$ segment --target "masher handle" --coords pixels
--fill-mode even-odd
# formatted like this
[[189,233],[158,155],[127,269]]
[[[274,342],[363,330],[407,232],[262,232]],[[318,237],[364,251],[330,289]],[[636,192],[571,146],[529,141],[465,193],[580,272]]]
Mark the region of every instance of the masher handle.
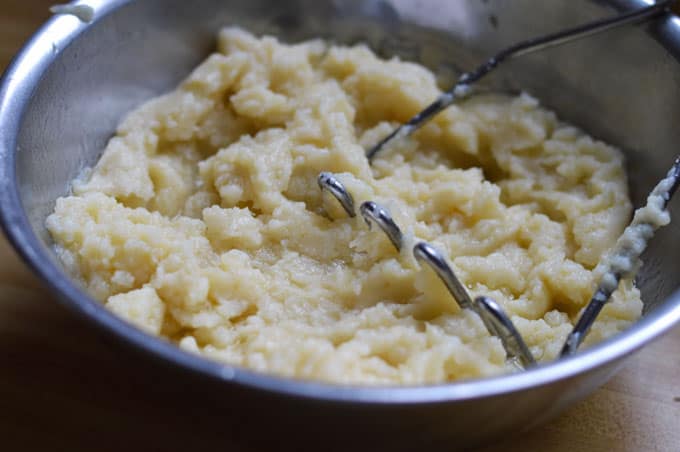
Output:
[[499,52],[474,70],[463,74],[453,88],[439,96],[435,101],[396,129],[367,151],[366,156],[370,163],[380,151],[391,141],[405,137],[417,130],[438,113],[455,102],[470,96],[473,92],[472,85],[477,82],[494,69],[504,62],[520,56],[557,46],[626,25],[644,22],[668,11],[670,6],[677,0],[661,0],[651,5],[612,17],[598,20],[568,29],[519,42]]

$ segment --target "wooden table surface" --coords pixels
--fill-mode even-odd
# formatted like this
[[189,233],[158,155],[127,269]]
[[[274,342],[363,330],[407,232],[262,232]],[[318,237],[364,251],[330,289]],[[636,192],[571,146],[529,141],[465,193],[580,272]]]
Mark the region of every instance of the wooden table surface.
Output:
[[[82,320],[54,301],[16,256],[4,238],[0,237],[0,450],[13,451],[53,450],[84,451],[123,450],[243,450],[230,442],[226,429],[221,433],[210,427],[211,412],[194,413],[190,423],[181,409],[192,402],[182,400],[181,389],[173,387],[172,381],[163,384],[172,394],[172,408],[168,405],[167,396],[154,389],[164,374],[163,368],[104,338]],[[680,326],[635,355],[621,372],[602,388],[551,423],[513,440],[488,448],[485,452],[510,451],[680,451]],[[0,0],[0,72],[20,46],[47,17],[50,0]]]

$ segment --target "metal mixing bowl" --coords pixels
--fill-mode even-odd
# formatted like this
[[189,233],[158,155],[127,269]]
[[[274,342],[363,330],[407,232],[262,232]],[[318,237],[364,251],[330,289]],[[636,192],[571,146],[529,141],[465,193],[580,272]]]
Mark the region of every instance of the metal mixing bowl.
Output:
[[[353,443],[398,448],[427,444],[462,446],[488,440],[502,433],[526,429],[552,417],[605,382],[633,352],[680,321],[680,263],[679,198],[673,204],[674,222],[660,232],[648,251],[639,282],[645,304],[645,316],[629,330],[574,357],[522,373],[485,380],[421,387],[378,388],[337,386],[272,377],[204,360],[127,325],[92,300],[63,272],[51,249],[44,222],[57,197],[66,193],[69,182],[84,168],[94,164],[123,114],[145,100],[170,89],[210,52],[218,27],[234,23],[258,33],[270,33],[290,41],[319,36],[345,43],[365,41],[380,53],[423,61],[445,81],[462,68],[472,68],[484,57],[517,40],[646,4],[643,0],[588,1],[537,0],[388,0],[384,1],[164,0],[88,0],[95,10],[94,22],[87,24],[70,15],[54,17],[29,42],[6,73],[0,88],[0,202],[2,223],[9,238],[28,264],[62,302],[112,335],[168,365],[168,375],[178,375],[177,368],[188,372],[207,397],[225,400],[225,429],[260,440],[284,438],[302,443],[307,429],[317,438],[328,435],[327,448],[346,448]],[[520,59],[500,71],[492,82],[500,90],[526,89],[567,120],[624,149],[628,158],[632,197],[637,206],[672,161],[680,142],[680,67],[674,58],[680,57],[680,19],[670,16],[649,25],[624,29]]]

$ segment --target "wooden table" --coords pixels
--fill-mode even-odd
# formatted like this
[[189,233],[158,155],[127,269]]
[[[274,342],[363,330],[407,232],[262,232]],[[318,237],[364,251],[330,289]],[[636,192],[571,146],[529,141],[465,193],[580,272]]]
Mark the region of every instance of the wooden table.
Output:
[[[163,368],[108,340],[51,298],[19,260],[4,239],[0,237],[0,451],[62,450],[74,451],[226,450],[237,450],[224,435],[210,427],[211,412],[193,413],[190,423],[181,407],[189,406],[172,382],[163,381]],[[680,451],[680,331],[680,326],[636,355],[617,376],[590,397],[556,420],[513,441],[516,445],[499,444],[485,451]],[[0,71],[4,68],[22,43],[48,15],[49,0],[0,0]]]

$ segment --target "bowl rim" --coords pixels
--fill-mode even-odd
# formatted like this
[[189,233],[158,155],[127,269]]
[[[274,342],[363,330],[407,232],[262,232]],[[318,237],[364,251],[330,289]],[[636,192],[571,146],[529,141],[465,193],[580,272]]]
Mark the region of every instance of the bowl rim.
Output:
[[[65,48],[90,25],[70,15],[58,15],[48,20],[23,47],[0,79],[0,222],[9,241],[25,262],[62,303],[122,342],[168,364],[173,364],[202,376],[276,394],[326,401],[353,403],[396,404],[435,403],[471,400],[516,392],[570,378],[621,358],[633,352],[680,322],[680,289],[624,332],[573,356],[522,372],[483,379],[422,386],[377,386],[343,385],[295,379],[263,374],[250,370],[213,361],[185,351],[161,338],[147,334],[120,319],[86,294],[54,263],[47,250],[32,230],[18,193],[15,156],[24,113],[35,89],[47,69],[58,56],[60,49]],[[676,56],[680,50],[680,18],[670,15],[662,19],[656,37]],[[95,9],[94,23],[133,0],[112,0],[99,4]],[[618,9],[629,9],[650,4],[652,0],[610,0]]]

